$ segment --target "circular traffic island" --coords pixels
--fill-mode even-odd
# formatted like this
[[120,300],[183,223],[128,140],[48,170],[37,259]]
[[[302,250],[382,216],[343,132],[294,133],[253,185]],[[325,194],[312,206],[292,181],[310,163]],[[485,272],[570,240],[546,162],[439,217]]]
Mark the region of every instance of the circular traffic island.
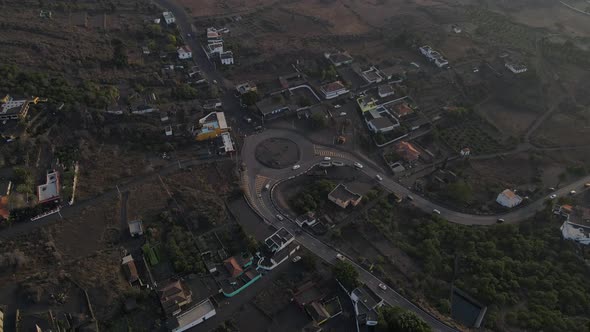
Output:
[[259,143],[255,149],[255,158],[263,165],[269,168],[280,169],[290,167],[298,162],[300,157],[300,153],[299,148],[294,141],[284,138],[269,138]]

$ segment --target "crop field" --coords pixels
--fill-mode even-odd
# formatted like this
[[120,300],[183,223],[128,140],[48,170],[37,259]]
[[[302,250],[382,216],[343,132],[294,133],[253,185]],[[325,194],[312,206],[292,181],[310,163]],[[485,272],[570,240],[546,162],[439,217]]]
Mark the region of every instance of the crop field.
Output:
[[464,148],[470,148],[473,155],[478,155],[496,153],[505,149],[502,143],[495,139],[490,132],[496,130],[496,129],[492,127],[484,120],[478,117],[472,116],[463,121],[457,121],[452,125],[440,130],[440,137],[455,151],[459,151]]
[[535,50],[537,38],[541,35],[539,30],[523,25],[514,23],[506,16],[482,9],[476,8],[472,8],[467,11],[467,16],[477,27],[474,36],[487,40],[487,42],[497,46],[513,48],[531,52]]

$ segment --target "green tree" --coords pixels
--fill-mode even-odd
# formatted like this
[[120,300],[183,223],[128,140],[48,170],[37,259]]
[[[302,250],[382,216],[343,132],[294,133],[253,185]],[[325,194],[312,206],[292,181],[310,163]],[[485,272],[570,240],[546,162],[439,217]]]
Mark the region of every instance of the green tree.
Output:
[[176,36],[172,35],[173,34],[168,34],[166,38],[169,44],[172,44],[177,45],[177,40]]
[[399,307],[382,307],[379,312],[379,326],[382,330],[390,332],[431,332],[432,330],[423,320],[414,313],[403,309]]
[[125,44],[119,39],[114,39],[112,40],[113,50],[113,62],[115,66],[120,68],[123,67],[127,66],[128,62],[128,58]]
[[460,180],[447,186],[447,194],[450,199],[463,204],[468,204],[471,200],[473,193],[471,186],[463,180]]
[[327,125],[327,120],[324,114],[320,113],[315,113],[311,116],[312,126],[313,128],[317,129],[321,129],[326,127]]
[[352,290],[360,285],[359,279],[358,281],[359,273],[352,264],[346,261],[339,261],[332,267],[332,272],[334,276],[343,286],[349,290]]
[[241,96],[241,99],[242,103],[248,106],[251,106],[255,104],[259,99],[259,95],[254,91],[249,91]]

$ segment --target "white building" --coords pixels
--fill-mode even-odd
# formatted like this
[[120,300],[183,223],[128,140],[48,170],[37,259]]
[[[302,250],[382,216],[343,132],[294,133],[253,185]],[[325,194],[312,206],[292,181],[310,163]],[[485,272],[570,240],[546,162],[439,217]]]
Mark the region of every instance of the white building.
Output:
[[163,16],[165,21],[167,25],[169,25],[173,23],[175,23],[175,19],[174,15],[170,12],[163,12]]
[[568,240],[572,240],[584,245],[590,245],[590,227],[576,224],[570,222],[566,220],[562,225],[560,229],[561,229],[563,238]]
[[497,197],[496,202],[501,205],[505,207],[511,208],[516,206],[520,204],[523,200],[519,195],[515,194],[512,190],[506,189],[500,193]]
[[234,64],[234,61],[233,54],[230,50],[226,52],[220,54],[220,58],[221,64],[226,65],[230,65]]
[[223,53],[223,43],[212,43],[207,46],[209,56],[213,55],[214,54],[219,54]]
[[553,212],[566,218],[560,229],[561,229],[563,238],[568,240],[572,240],[584,245],[590,245],[590,209],[585,207],[577,206],[574,207],[570,205],[563,205],[553,211]]
[[178,58],[181,59],[191,59],[192,57],[192,53],[191,49],[188,46],[184,45],[186,46],[182,46],[177,49]]
[[512,73],[517,74],[518,74],[526,72],[528,69],[527,67],[521,64],[507,63],[506,62],[505,67],[508,68]]
[[337,81],[324,85],[320,87],[321,92],[324,94],[325,99],[332,99],[344,94],[348,93],[349,91],[342,83],[341,81]]
[[191,308],[175,316],[172,320],[170,328],[171,332],[182,332],[187,330],[195,326],[216,315],[216,311],[214,305],[208,298],[202,302]]
[[441,54],[430,47],[431,46],[426,45],[419,48],[420,51],[429,61],[434,63],[437,67],[442,68],[448,65],[449,63]]

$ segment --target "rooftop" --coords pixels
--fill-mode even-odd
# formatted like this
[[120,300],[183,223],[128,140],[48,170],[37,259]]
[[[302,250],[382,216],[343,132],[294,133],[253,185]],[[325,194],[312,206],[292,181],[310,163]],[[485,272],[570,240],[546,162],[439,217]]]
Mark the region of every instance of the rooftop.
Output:
[[409,162],[414,161],[418,159],[420,155],[420,153],[411,143],[404,141],[402,141],[395,145],[395,149],[398,154],[400,154],[403,159]]
[[3,115],[18,114],[22,112],[29,104],[29,100],[25,99],[21,100],[15,100],[7,94],[4,98],[0,99],[0,114]]
[[52,171],[47,174],[46,183],[38,186],[38,193],[39,203],[41,203],[53,200],[59,198],[60,185],[59,184],[59,173],[56,171]]
[[174,325],[177,327],[183,327],[201,319],[211,312],[215,312],[215,308],[212,302],[208,298],[200,303],[181,313],[175,317],[175,321],[176,321]]
[[280,228],[280,229],[267,238],[264,242],[271,251],[276,251],[283,247],[285,245],[291,240],[295,237],[288,231],[284,228]]
[[374,309],[382,303],[383,299],[380,297],[372,290],[367,286],[363,284],[361,287],[354,289],[352,293],[358,298],[358,302],[361,303],[370,309]]
[[329,194],[329,196],[331,196],[335,198],[343,201],[356,200],[362,197],[361,195],[353,192],[349,190],[346,186],[342,184],[338,184]]
[[340,81],[334,81],[336,82],[329,83],[322,86],[321,89],[322,90],[326,93],[329,93],[338,91],[346,88],[342,82]]
[[336,65],[342,64],[344,63],[353,61],[353,59],[348,53],[344,52],[339,52],[335,53],[332,53],[327,55],[327,57],[330,61]]
[[235,278],[239,276],[243,273],[243,271],[239,263],[238,263],[234,257],[230,257],[230,258],[224,261],[224,265],[233,278]]

